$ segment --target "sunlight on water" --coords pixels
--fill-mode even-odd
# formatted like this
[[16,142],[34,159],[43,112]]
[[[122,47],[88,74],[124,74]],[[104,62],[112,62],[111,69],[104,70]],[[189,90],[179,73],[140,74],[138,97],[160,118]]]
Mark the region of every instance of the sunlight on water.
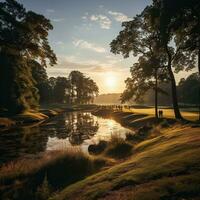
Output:
[[0,138],[0,151],[3,155],[0,159],[0,163],[2,163],[21,157],[32,154],[36,154],[42,152],[52,150],[62,150],[67,148],[76,146],[81,148],[86,152],[89,145],[97,142],[101,139],[102,140],[109,140],[112,134],[117,134],[121,137],[125,137],[126,132],[131,132],[130,130],[123,127],[118,123],[113,120],[109,119],[105,119],[94,116],[90,113],[76,112],[71,112],[73,113],[68,113],[58,116],[47,122],[41,125],[23,127],[13,130],[9,130],[1,133]]
[[[81,118],[82,119],[88,119],[84,122],[77,118],[79,118],[78,114],[73,115],[72,120],[73,118],[73,122],[68,119],[65,119],[65,123],[67,127],[68,127],[70,123],[73,124],[73,129],[70,130],[69,138],[64,139],[56,137],[53,138],[51,137],[48,138],[47,146],[46,150],[57,150],[64,149],[68,148],[72,146],[80,146],[81,149],[85,152],[87,152],[87,149],[89,145],[94,143],[98,143],[99,140],[109,140],[111,136],[111,135],[116,134],[123,138],[124,138],[126,133],[131,131],[130,130],[123,127],[118,123],[113,120],[109,119],[105,119],[94,116],[92,114],[88,113],[82,113]],[[87,135],[89,131],[94,130],[92,131],[92,135],[91,137]],[[82,128],[79,128],[80,125],[82,125]],[[94,128],[95,126],[99,128],[95,129]],[[91,128],[88,131],[87,128]]]

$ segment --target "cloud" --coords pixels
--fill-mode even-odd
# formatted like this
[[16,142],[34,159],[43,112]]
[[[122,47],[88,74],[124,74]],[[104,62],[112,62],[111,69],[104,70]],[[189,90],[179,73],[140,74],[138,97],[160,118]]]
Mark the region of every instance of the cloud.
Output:
[[133,20],[126,15],[120,12],[108,11],[109,14],[113,16],[116,21],[121,22]]
[[98,46],[95,44],[88,42],[84,40],[78,39],[80,40],[74,40],[73,43],[75,47],[79,47],[83,49],[87,49],[100,53],[105,53],[106,51],[106,49],[100,46]]
[[55,18],[51,19],[53,22],[61,22],[65,20],[64,18]]
[[82,18],[83,20],[87,20],[87,16],[83,16]]
[[110,70],[117,71],[121,70],[121,68],[118,64],[121,60],[117,58],[114,60],[113,58],[107,59],[105,59],[105,61],[89,59],[90,60],[80,60],[78,57],[74,56],[69,56],[59,55],[57,65],[56,64],[53,68],[55,69],[56,68],[60,70],[73,70],[88,71],[93,73],[98,72],[102,72],[102,73]]
[[89,19],[94,22],[100,23],[99,24],[102,29],[110,29],[112,22],[111,21],[107,16],[103,15],[91,15]]
[[49,13],[54,13],[56,11],[52,9],[46,9],[46,12]]
[[60,45],[58,46],[63,45],[64,45],[64,42],[60,41],[58,41],[54,43],[56,44],[54,45]]

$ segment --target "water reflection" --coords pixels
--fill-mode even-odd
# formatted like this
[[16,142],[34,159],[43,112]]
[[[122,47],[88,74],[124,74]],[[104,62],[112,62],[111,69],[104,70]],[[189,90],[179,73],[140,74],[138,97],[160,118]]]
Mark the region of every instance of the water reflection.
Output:
[[31,154],[35,154],[49,150],[65,149],[66,147],[78,145],[84,150],[86,150],[88,145],[95,142],[100,139],[109,139],[110,135],[115,133],[119,134],[123,136],[128,130],[124,128],[119,124],[114,121],[100,118],[94,116],[90,113],[78,112],[74,112],[72,113],[68,113],[58,116],[43,124],[38,124],[40,125],[22,127],[17,129],[1,132],[0,133],[0,164],[4,163],[8,161],[13,160],[17,158],[27,156]]

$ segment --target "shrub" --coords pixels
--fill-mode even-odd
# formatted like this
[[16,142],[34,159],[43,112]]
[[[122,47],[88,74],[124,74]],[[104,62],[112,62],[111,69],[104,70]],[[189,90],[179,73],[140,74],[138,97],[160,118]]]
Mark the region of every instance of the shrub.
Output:
[[45,176],[43,183],[37,188],[36,195],[36,199],[39,200],[45,200],[49,198],[51,193],[51,191],[47,178],[47,176]]
[[102,140],[97,144],[95,144],[89,145],[88,150],[89,153],[92,154],[97,155],[102,153],[106,148],[108,144],[108,142],[106,141]]
[[118,159],[124,158],[131,155],[133,148],[133,147],[130,143],[126,141],[122,138],[117,135],[112,135],[111,139],[105,151],[105,155]]

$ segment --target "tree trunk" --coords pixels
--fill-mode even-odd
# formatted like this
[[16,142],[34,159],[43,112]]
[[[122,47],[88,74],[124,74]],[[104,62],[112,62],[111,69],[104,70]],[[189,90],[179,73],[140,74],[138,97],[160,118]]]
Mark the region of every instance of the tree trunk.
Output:
[[168,69],[171,81],[172,98],[173,107],[176,120],[177,119],[183,119],[180,112],[178,104],[177,95],[177,91],[175,78],[172,70],[171,61],[169,61],[168,65]]
[[[199,46],[198,53],[198,66],[199,78],[200,76],[200,48]],[[198,109],[199,113],[199,121],[200,121],[200,86],[199,84],[199,89],[198,93],[199,99],[199,103],[198,107],[199,107]],[[200,44],[199,43],[199,45],[200,45]]]
[[166,52],[168,56],[168,63],[167,67],[171,81],[171,85],[172,97],[172,101],[173,105],[174,113],[176,119],[183,119],[180,112],[178,104],[177,96],[177,92],[176,83],[173,71],[172,70],[172,57],[170,52],[166,44],[165,50],[166,48]]
[[157,74],[158,70],[156,67],[155,72],[155,117],[158,118],[158,79]]

